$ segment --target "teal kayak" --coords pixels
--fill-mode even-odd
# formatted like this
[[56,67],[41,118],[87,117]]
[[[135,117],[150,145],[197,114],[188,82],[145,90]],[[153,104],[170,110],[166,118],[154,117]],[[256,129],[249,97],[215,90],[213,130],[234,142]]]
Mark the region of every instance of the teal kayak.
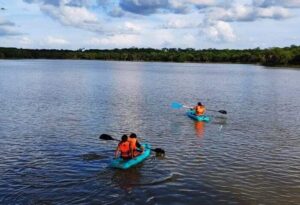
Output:
[[151,150],[151,146],[148,144],[141,144],[144,148],[144,149],[143,153],[142,153],[136,157],[132,159],[128,160],[124,160],[121,158],[114,159],[111,163],[110,166],[116,168],[123,169],[127,169],[136,165],[140,163],[150,156]]
[[187,116],[188,116],[193,119],[197,121],[203,121],[207,122],[210,121],[210,117],[206,115],[203,115],[199,116],[195,115],[195,111],[193,110],[189,110],[186,112]]

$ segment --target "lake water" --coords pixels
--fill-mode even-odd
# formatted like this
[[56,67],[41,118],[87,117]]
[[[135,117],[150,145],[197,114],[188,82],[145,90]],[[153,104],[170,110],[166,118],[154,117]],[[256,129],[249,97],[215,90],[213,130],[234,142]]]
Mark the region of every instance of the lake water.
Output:
[[[165,63],[118,62],[63,60],[0,60],[0,204],[179,204],[300,204],[300,70],[284,69],[273,69],[253,65]],[[136,167],[125,171],[108,168],[117,142],[99,140],[99,134],[106,133],[119,139],[122,134],[128,134],[135,131],[142,142],[149,142],[153,148],[163,148],[166,152],[166,157],[156,157],[154,153],[144,162]],[[227,115],[211,111],[206,113],[213,118],[209,123],[194,122],[185,115],[185,109],[173,110],[169,105],[175,101],[191,106],[200,101],[209,109],[228,111]]]

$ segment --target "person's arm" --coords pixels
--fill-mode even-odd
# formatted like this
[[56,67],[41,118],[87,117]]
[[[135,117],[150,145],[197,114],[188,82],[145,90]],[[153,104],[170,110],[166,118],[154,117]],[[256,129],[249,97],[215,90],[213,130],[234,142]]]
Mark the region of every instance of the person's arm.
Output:
[[118,145],[115,151],[114,157],[117,158],[118,156],[119,151],[119,147]]
[[141,144],[137,141],[136,142],[136,146],[142,151],[144,151],[143,145],[142,147]]
[[130,142],[130,149],[131,157],[134,158],[134,151]]

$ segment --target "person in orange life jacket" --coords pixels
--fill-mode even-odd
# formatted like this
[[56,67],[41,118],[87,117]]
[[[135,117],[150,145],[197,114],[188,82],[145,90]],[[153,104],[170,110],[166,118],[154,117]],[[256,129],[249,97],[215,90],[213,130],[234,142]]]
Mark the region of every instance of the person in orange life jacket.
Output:
[[199,102],[198,102],[197,106],[194,107],[195,113],[195,115],[200,116],[200,115],[204,115],[206,110],[205,106],[201,104],[203,103]]
[[120,153],[120,157],[125,160],[131,159],[132,158],[130,147],[130,141],[129,143],[127,135],[123,135],[120,142],[119,143],[116,149],[115,154],[115,158],[117,158],[119,153]]
[[128,139],[128,140],[130,143],[131,157],[135,157],[142,153],[144,149],[143,148],[137,139],[137,135],[135,133],[131,133]]

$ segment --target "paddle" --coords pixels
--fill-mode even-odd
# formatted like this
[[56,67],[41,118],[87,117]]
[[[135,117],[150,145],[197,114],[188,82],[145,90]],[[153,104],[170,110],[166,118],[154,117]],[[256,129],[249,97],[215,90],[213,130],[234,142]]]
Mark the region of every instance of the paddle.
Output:
[[[192,108],[190,107],[177,102],[172,102],[171,107],[174,109],[179,109],[183,107],[186,108]],[[222,114],[227,114],[227,111],[225,110],[220,110],[216,111],[218,110],[207,109],[205,110],[211,111],[218,112]]]
[[183,107],[188,108],[192,108],[190,107],[177,102],[172,102],[171,107],[174,109],[181,109]]
[[[107,134],[101,134],[99,138],[100,139],[105,140],[109,140],[120,141],[116,139],[115,139],[109,135]],[[163,149],[159,148],[154,148],[156,149],[150,149],[153,151],[157,153],[158,154],[164,155],[165,153],[165,151]]]
[[226,110],[215,110],[207,109],[205,110],[211,111],[218,112],[222,114],[225,114],[226,116],[227,112]]

